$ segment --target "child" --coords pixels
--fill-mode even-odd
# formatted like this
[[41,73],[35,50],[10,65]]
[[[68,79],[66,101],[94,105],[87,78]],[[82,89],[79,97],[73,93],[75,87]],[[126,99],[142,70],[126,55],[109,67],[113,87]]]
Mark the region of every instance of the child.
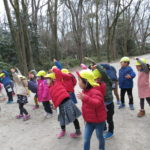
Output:
[[62,65],[61,65],[60,61],[59,61],[54,58],[53,61],[56,67],[61,70],[62,69]]
[[4,93],[4,92],[3,88],[4,90],[3,84],[0,83],[0,101],[5,101],[7,99]]
[[118,92],[118,82],[117,73],[116,69],[112,66],[108,64],[101,64],[106,70],[107,75],[109,76],[112,81],[112,86],[114,93],[114,94],[116,97],[117,101],[117,105],[120,105],[120,100]]
[[33,93],[35,93],[34,99],[35,105],[33,108],[33,110],[40,108],[39,107],[37,95],[37,88],[38,86],[36,78],[36,74],[37,74],[35,70],[31,70],[28,75],[28,77],[30,80],[28,82],[28,86],[29,90]]
[[[74,103],[70,100],[70,96],[66,90],[66,89],[63,84],[63,79],[62,74],[60,70],[56,68],[53,68],[52,70],[54,73],[50,73],[51,77],[48,76],[49,75],[45,76],[48,78],[49,77],[50,87],[50,94],[52,98],[53,103],[55,107],[55,108],[59,108],[59,110],[58,121],[60,122],[61,130],[61,131],[57,136],[58,139],[62,138],[66,133],[66,125],[73,122],[75,127],[75,133],[71,133],[70,136],[72,138],[76,138],[80,136],[81,134],[79,122],[77,118],[81,115],[81,113],[80,111]],[[53,74],[55,73],[55,75]]]
[[125,102],[124,97],[125,99],[125,93],[127,92],[129,99],[129,104],[130,110],[134,110],[133,99],[132,91],[133,85],[133,79],[136,75],[132,68],[129,66],[130,62],[130,61],[129,57],[123,57],[120,61],[121,65],[121,69],[119,71],[119,86],[121,90],[121,105],[120,103],[119,109],[120,109],[125,107]]
[[[103,82],[106,84],[106,93],[104,98],[104,102],[106,106],[107,112],[107,118],[108,128],[108,132],[107,132],[104,134],[104,138],[107,139],[112,138],[114,134],[114,123],[113,119],[114,113],[114,105],[112,91],[112,81],[107,74],[105,70],[101,65],[98,65],[91,68],[95,69],[93,71],[95,78],[98,83]],[[107,127],[105,123],[105,130],[107,130]],[[102,91],[102,89],[98,89],[101,91]],[[103,89],[104,91],[104,88]]]
[[3,84],[6,91],[8,97],[8,101],[7,104],[12,104],[13,102],[13,95],[12,82],[10,78],[9,73],[6,71],[4,69],[0,75],[1,83]]
[[138,71],[138,93],[140,100],[140,105],[141,109],[137,116],[140,117],[146,116],[145,115],[144,104],[144,100],[145,98],[150,106],[150,83],[149,78],[150,72],[149,67],[147,63],[147,60],[142,58],[143,59],[136,58],[137,62],[136,63],[136,67]]
[[96,134],[99,141],[99,150],[105,150],[105,141],[103,136],[103,132],[105,124],[106,116],[106,111],[104,103],[104,97],[101,92],[95,89],[96,86],[98,86],[100,85],[96,83],[94,79],[94,74],[89,70],[83,70],[79,73],[77,73],[79,77],[79,85],[82,90],[83,88],[83,92],[78,94],[78,98],[81,99],[82,103],[82,114],[85,121],[86,122],[84,134],[84,150],[90,150],[90,141],[93,131],[96,130]]
[[40,71],[39,71],[37,75],[38,79],[38,101],[41,102],[42,102],[44,109],[46,113],[45,117],[48,118],[50,118],[52,116],[52,112],[51,108],[49,100],[50,102],[51,98],[49,90],[50,86],[49,88],[49,82],[46,82],[45,78],[44,78],[46,74],[46,72],[42,70]]
[[65,82],[63,82],[66,89],[69,94],[72,101],[76,104],[77,102],[76,95],[75,97],[74,89],[76,85],[77,81],[74,75],[69,72],[70,71],[66,69],[62,69],[61,72],[62,72],[63,80]]
[[16,90],[17,98],[18,98],[17,103],[19,104],[20,114],[16,116],[16,119],[21,119],[22,117],[24,121],[26,121],[30,119],[30,116],[27,111],[24,107],[25,104],[28,103],[27,96],[28,95],[27,80],[25,77],[18,73],[16,69],[11,69],[12,74],[14,82],[15,82],[16,86]]

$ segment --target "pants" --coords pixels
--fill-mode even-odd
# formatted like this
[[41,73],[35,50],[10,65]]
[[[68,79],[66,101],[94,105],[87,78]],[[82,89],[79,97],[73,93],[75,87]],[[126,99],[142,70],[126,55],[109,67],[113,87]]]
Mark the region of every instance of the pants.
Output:
[[99,150],[105,150],[105,141],[103,136],[103,132],[105,124],[105,122],[101,122],[103,123],[86,123],[84,133],[84,150],[90,150],[90,142],[93,131],[96,130],[96,134],[99,141]]
[[[106,106],[107,110],[107,118],[108,128],[108,132],[109,132],[113,133],[114,131],[114,124],[113,120],[114,110],[114,103],[112,103]],[[107,130],[107,125],[106,128]]]
[[129,99],[129,104],[133,104],[133,97],[132,92],[132,88],[127,88],[129,89],[121,89],[121,101],[123,105],[125,102],[125,93],[127,92]]
[[114,94],[118,102],[120,100],[118,92],[118,81],[114,81],[115,86],[113,90],[114,92]]
[[36,106],[39,106],[38,101],[37,93],[34,97],[34,101]]
[[8,91],[11,89],[12,90],[11,86],[9,85],[5,87],[6,92],[8,97],[8,101],[13,101],[13,91]]
[[52,114],[52,110],[50,104],[50,102],[48,101],[44,102],[42,102],[42,103],[44,107],[45,112]]
[[19,103],[20,114],[23,115],[23,114],[28,115],[28,113],[24,107],[25,104],[21,103]]
[[[145,110],[144,109],[145,99],[143,98],[141,98],[140,101],[140,105],[141,109]],[[146,98],[146,100],[150,107],[150,98]]]
[[[74,125],[74,126],[76,130],[76,132],[80,131],[80,125],[78,119],[75,119],[74,123],[73,121]],[[61,126],[62,131],[63,130],[66,130],[66,126]]]

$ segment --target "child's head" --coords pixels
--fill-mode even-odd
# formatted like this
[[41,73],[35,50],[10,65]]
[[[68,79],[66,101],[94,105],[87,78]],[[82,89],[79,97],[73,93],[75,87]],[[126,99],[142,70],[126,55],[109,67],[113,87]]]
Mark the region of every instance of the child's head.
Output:
[[31,70],[28,74],[29,79],[32,79],[36,78],[36,74],[37,74],[35,70]]
[[46,75],[45,78],[48,85],[51,85],[52,83],[56,78],[54,73],[50,73]]
[[[140,71],[144,68],[142,68],[142,65],[137,59],[136,63],[136,67],[138,71]],[[143,58],[141,59],[140,60],[145,64],[147,64],[147,60]]]
[[37,75],[37,79],[39,80],[44,79],[44,78],[46,74],[47,73],[43,70],[42,70],[38,72]]
[[94,69],[93,72],[95,79],[96,80],[101,80],[102,76],[102,75],[98,69]]
[[62,69],[61,72],[67,74],[69,74],[70,73],[68,69]]
[[88,70],[82,70],[81,72],[77,72],[78,77],[79,81],[79,85],[81,89],[89,90],[89,89],[93,87],[98,86],[98,84],[96,83],[94,75],[92,71]]
[[130,61],[129,57],[122,57],[120,61],[121,65],[121,67],[125,67],[129,66],[130,62]]

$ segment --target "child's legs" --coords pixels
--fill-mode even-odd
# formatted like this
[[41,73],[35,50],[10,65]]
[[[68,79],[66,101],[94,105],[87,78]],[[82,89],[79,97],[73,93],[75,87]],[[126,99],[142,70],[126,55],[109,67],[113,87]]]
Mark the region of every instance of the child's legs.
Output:
[[112,133],[114,132],[114,124],[113,120],[114,110],[114,103],[112,103],[106,106],[108,111],[107,112],[107,119],[108,127],[108,131]]
[[50,107],[50,102],[48,101],[44,102],[43,101],[44,110],[48,113],[52,114],[51,105]]
[[128,89],[127,88],[127,92],[129,99],[129,104],[133,104],[133,97],[132,92],[132,88]]
[[90,142],[92,134],[95,128],[95,127],[93,123],[86,123],[84,131],[84,150],[90,150]]
[[73,121],[74,125],[75,129],[76,129],[76,133],[79,134],[80,132],[80,125],[78,119],[75,119],[74,123]]
[[96,125],[96,134],[99,141],[99,149],[101,150],[105,150],[105,141],[103,136],[103,132],[105,124],[105,122],[103,122]]
[[119,99],[118,88],[118,83],[119,82],[115,81],[115,89],[112,91],[114,91],[114,95],[115,95],[117,100],[121,100]]
[[141,110],[144,110],[144,102],[145,102],[144,98],[141,98],[140,100],[140,104]]
[[146,100],[150,107],[150,98],[146,98]]
[[121,97],[121,101],[123,105],[125,103],[125,99],[124,101],[125,97],[126,89],[121,89],[121,95],[120,93]]
[[24,107],[24,104],[23,103],[19,103],[20,114],[23,115],[23,114],[28,115],[28,113]]
[[39,106],[38,102],[37,93],[34,97],[34,101],[36,106]]

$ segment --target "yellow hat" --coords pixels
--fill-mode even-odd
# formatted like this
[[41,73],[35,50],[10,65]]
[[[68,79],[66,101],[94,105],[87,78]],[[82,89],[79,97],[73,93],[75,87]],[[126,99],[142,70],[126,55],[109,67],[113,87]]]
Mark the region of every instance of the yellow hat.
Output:
[[68,69],[62,69],[61,72],[64,73],[69,74],[70,73]]
[[100,84],[96,83],[94,75],[92,71],[90,70],[82,70],[81,72],[77,73],[79,77],[80,77],[87,80],[91,86],[95,87],[96,86],[100,86],[98,85]]
[[[145,64],[147,64],[147,60],[143,58],[139,59]],[[140,66],[141,64],[137,59],[136,64],[136,66]]]
[[130,62],[130,58],[128,57],[122,57],[120,61],[121,62]]
[[0,76],[1,77],[5,76],[5,74],[3,73],[1,73]]
[[95,69],[93,72],[95,79],[102,78],[102,75],[98,69]]
[[46,74],[47,73],[43,70],[42,70],[37,73],[37,77],[42,77],[43,75],[43,78]]
[[55,74],[56,73],[50,73],[46,75],[45,78],[47,78],[56,79]]

